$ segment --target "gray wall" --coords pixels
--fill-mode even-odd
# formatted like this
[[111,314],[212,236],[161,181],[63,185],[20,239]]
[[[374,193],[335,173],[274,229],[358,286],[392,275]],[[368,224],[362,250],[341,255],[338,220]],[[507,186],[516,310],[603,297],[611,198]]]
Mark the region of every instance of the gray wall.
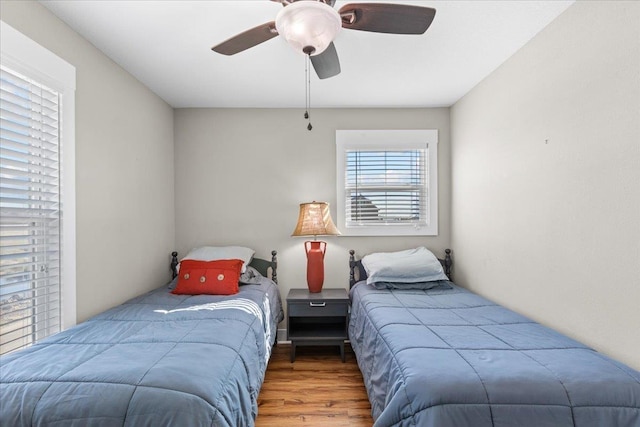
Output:
[[456,257],[456,277],[462,285],[529,316],[640,370],[640,49],[640,3],[578,1],[452,108],[452,243]]
[[450,158],[449,109],[313,109],[312,114],[313,131],[307,131],[302,109],[180,109],[175,111],[176,227],[177,247],[183,256],[189,248],[201,245],[241,244],[254,248],[260,257],[268,257],[272,249],[278,250],[280,287],[284,299],[289,288],[306,288],[306,259],[303,246],[306,239],[290,237],[296,223],[300,203],[314,200],[330,202],[334,220],[336,216],[336,158],[335,129],[439,129],[439,236],[432,237],[322,237],[328,244],[325,262],[325,287],[348,287],[348,249],[354,249],[360,255],[373,251],[396,250],[425,244],[441,255],[450,242]]
[[173,152],[173,109],[37,2],[15,1],[1,1],[1,19],[76,67],[77,77],[76,100],[77,310],[78,322],[152,288],[169,279],[168,267],[169,254],[174,245]]

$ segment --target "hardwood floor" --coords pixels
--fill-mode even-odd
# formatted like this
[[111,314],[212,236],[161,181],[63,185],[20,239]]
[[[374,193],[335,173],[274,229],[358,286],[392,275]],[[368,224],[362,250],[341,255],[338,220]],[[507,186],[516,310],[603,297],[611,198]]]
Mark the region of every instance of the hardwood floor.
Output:
[[292,364],[289,360],[290,345],[277,345],[274,349],[258,400],[259,407],[256,427],[316,426],[321,427],[352,427],[356,426],[369,427],[374,424],[370,414],[370,406],[359,369],[353,352],[349,346],[345,345],[346,363],[341,362],[338,347],[297,347],[296,361]]

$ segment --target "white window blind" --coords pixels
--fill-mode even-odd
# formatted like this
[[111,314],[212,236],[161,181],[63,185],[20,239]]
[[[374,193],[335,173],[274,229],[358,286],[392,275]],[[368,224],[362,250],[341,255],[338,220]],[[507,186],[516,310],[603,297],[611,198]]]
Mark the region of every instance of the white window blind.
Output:
[[348,150],[345,157],[345,192],[346,226],[385,224],[389,225],[400,224],[414,224],[427,225],[426,209],[428,196],[425,165],[426,150],[420,149],[394,151]]
[[61,330],[61,252],[60,153],[59,148],[60,134],[60,93],[2,65],[0,72],[0,244],[0,354],[23,347]]
[[437,235],[437,152],[438,130],[336,130],[337,208],[337,226],[344,235],[360,236],[409,235]]

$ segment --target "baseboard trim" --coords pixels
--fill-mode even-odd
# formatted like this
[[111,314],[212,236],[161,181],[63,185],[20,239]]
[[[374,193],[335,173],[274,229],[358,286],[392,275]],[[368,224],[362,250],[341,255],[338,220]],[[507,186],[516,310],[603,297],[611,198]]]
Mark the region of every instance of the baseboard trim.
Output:
[[279,344],[291,344],[289,343],[291,342],[286,339],[287,335],[287,330],[285,329],[278,329],[277,332],[277,337],[276,337],[278,345]]

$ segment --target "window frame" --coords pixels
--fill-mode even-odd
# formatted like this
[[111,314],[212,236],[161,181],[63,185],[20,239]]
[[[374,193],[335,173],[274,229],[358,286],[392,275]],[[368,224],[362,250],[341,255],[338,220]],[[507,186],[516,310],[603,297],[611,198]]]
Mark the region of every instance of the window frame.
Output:
[[[344,236],[438,236],[438,179],[437,163],[438,129],[421,129],[419,130],[336,130],[337,214],[337,226]],[[387,151],[408,150],[410,149],[425,149],[427,158],[424,165],[426,169],[425,173],[427,197],[426,219],[427,225],[423,226],[415,224],[384,224],[348,226],[346,220],[346,161],[347,151],[354,150],[372,150]]]
[[61,239],[60,247],[61,261],[60,293],[61,297],[60,318],[60,329],[64,330],[76,324],[76,220],[75,161],[75,105],[76,71],[75,67],[4,22],[0,20],[0,31],[2,35],[0,42],[0,62],[9,68],[57,91],[60,97],[60,126],[59,137],[60,185],[61,221],[60,225]]

